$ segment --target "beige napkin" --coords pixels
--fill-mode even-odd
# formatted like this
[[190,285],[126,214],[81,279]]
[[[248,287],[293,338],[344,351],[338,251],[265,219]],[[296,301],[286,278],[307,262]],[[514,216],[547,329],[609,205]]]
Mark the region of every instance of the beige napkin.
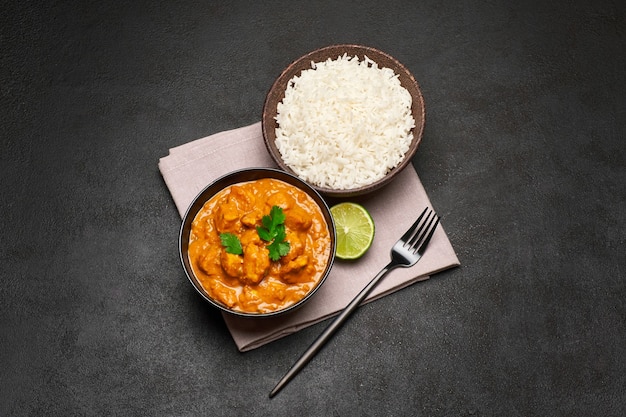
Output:
[[[409,165],[391,184],[369,196],[353,199],[364,205],[372,215],[376,228],[375,239],[370,249],[362,258],[355,262],[336,261],[325,283],[306,304],[290,313],[269,319],[242,318],[224,313],[224,319],[238,348],[241,352],[253,349],[335,315],[346,306],[349,302],[390,259],[390,248],[415,220],[426,206],[432,206],[413,166]],[[276,167],[264,145],[260,122],[248,126],[219,133],[170,149],[169,155],[160,159],[159,168],[181,216],[196,195],[207,185],[218,177],[236,169],[251,167]],[[426,253],[417,265],[411,268],[399,268],[393,271],[375,288],[366,301],[371,301],[424,279],[437,272],[459,265],[457,257],[442,227],[439,227],[434,235]]]

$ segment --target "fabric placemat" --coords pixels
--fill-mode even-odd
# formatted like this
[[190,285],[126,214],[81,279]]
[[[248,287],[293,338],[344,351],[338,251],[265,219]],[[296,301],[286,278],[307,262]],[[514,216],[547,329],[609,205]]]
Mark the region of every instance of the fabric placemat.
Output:
[[[351,199],[365,206],[374,219],[376,230],[374,241],[368,252],[356,262],[336,261],[325,283],[307,303],[292,312],[276,317],[264,319],[240,317],[224,313],[223,317],[238,349],[243,352],[256,348],[335,315],[343,309],[356,295],[390,260],[390,249],[426,206],[432,207],[425,190],[413,166],[409,165],[393,182],[382,189],[370,195]],[[197,194],[215,179],[234,170],[253,167],[277,167],[266,150],[262,135],[261,122],[215,134],[170,149],[169,155],[160,159],[159,169],[170,192],[181,217]],[[436,231],[423,258],[414,267],[394,269],[372,292],[365,302],[374,300],[422,280],[440,271],[459,265],[459,261],[442,225]]]

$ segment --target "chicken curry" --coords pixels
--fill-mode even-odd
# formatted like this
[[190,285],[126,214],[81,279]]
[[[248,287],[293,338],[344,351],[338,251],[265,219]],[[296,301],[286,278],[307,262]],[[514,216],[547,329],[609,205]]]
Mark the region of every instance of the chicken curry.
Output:
[[192,224],[189,246],[189,257],[192,268],[202,287],[211,297],[232,310],[249,313],[263,313],[281,310],[299,301],[316,286],[322,277],[330,257],[331,245],[330,232],[320,208],[307,193],[285,182],[274,179],[260,179],[229,186],[207,201],[196,216]]

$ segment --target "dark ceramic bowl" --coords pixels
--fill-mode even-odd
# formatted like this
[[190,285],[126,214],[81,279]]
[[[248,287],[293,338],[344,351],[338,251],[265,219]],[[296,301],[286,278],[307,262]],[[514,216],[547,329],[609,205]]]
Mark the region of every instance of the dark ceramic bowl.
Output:
[[[249,317],[267,317],[279,315],[295,309],[307,302],[322,285],[326,279],[334,263],[336,243],[335,226],[328,206],[317,191],[295,176],[280,170],[267,168],[251,168],[232,172],[219,178],[209,185],[198,194],[192,202],[184,215],[179,236],[179,253],[183,268],[192,285],[201,296],[211,304],[221,310],[235,315]],[[264,178],[269,178],[281,180],[307,193],[320,208],[329,230],[331,242],[331,249],[322,275],[316,286],[311,289],[301,300],[283,309],[264,313],[250,313],[233,310],[212,297],[201,285],[191,266],[188,251],[192,222],[205,203],[222,190],[231,185],[243,182],[258,180]]]
[[413,139],[409,149],[400,164],[388,172],[384,178],[370,184],[356,188],[341,190],[326,188],[313,185],[314,188],[325,196],[338,198],[349,197],[366,194],[379,189],[393,180],[396,175],[410,163],[422,139],[425,122],[425,111],[424,102],[419,85],[408,69],[393,57],[381,51],[371,47],[356,45],[333,45],[310,52],[289,65],[274,82],[265,99],[262,117],[262,128],[265,144],[271,156],[278,166],[293,175],[297,175],[282,159],[281,155],[275,143],[277,123],[275,119],[277,112],[278,103],[283,100],[289,81],[295,76],[299,76],[302,71],[311,68],[311,62],[321,62],[329,59],[334,60],[345,53],[349,56],[358,56],[361,61],[365,55],[382,67],[390,68],[397,74],[401,85],[412,95],[412,114],[415,121],[415,126],[412,131]]

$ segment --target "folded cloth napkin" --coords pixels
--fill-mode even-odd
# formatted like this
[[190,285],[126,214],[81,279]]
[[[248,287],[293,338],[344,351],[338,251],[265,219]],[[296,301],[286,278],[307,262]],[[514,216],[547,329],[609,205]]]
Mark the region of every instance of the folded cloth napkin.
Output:
[[[265,319],[240,317],[224,313],[223,317],[239,350],[243,352],[256,348],[328,318],[340,312],[356,295],[390,260],[391,247],[414,221],[426,206],[432,206],[413,166],[409,165],[394,181],[382,189],[371,194],[353,199],[367,208],[374,220],[376,229],[374,241],[366,254],[356,262],[336,261],[325,283],[311,299],[301,307],[287,314]],[[264,145],[260,122],[248,126],[222,132],[170,149],[169,155],[160,159],[159,168],[179,212],[182,217],[193,199],[202,189],[218,177],[237,169],[252,167],[276,167]],[[372,301],[419,281],[426,279],[432,274],[459,265],[457,257],[441,225],[436,231],[422,259],[414,267],[396,269],[383,279],[366,300]]]

